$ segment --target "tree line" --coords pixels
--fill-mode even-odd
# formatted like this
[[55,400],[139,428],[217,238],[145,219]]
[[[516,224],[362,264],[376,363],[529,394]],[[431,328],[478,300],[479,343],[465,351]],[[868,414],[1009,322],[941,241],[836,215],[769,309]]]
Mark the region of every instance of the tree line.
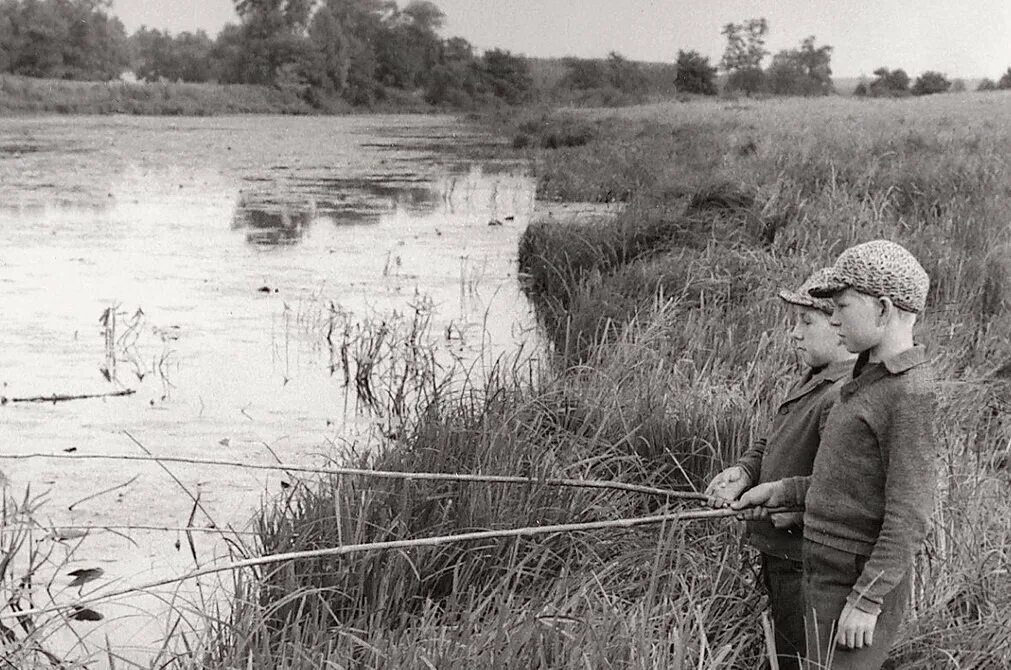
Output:
[[[717,74],[723,72],[722,89],[731,93],[785,95],[826,95],[834,92],[831,65],[833,48],[808,37],[795,48],[778,51],[765,66],[769,25],[763,17],[725,25],[721,31],[727,40],[723,56],[716,65],[695,50],[679,50],[675,63],[634,63],[614,51],[605,59],[562,58],[562,74],[548,89],[536,90],[529,60],[497,48],[480,53],[463,37],[440,38],[446,15],[430,0],[410,0],[401,8],[395,0],[233,0],[240,22],[227,25],[213,38],[203,31],[177,33],[142,27],[129,37],[120,21],[109,14],[113,0],[0,0],[0,72],[36,77],[109,81],[131,70],[144,81],[216,82],[266,85],[288,90],[320,110],[387,103],[398,106],[420,103],[457,108],[524,103],[538,95],[586,104],[625,104],[678,94],[716,95],[721,87]],[[873,96],[922,95],[965,87],[936,72],[925,72],[913,82],[902,69],[879,68],[873,81],[860,83],[855,94]],[[1011,68],[997,81],[983,80],[979,90],[1011,88]]]
[[441,38],[437,32],[444,24],[445,14],[430,0],[412,0],[402,7],[393,0],[234,0],[240,23],[226,25],[214,39],[202,31],[177,34],[143,27],[128,37],[120,20],[109,15],[112,0],[0,0],[0,70],[23,76],[110,81],[131,69],[141,80],[259,84],[291,89],[320,109],[344,104],[367,105],[385,101],[404,102],[417,97],[432,105],[464,107],[500,102],[514,104],[526,101],[533,91],[527,60],[499,48],[480,53],[462,37]]

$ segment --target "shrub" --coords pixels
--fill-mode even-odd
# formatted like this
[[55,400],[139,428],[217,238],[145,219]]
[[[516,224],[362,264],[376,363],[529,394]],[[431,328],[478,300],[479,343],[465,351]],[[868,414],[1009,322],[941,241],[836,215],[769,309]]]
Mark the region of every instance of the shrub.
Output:
[[938,72],[928,71],[918,77],[915,82],[911,91],[913,95],[927,95],[947,92],[951,86],[951,82],[946,79],[944,75]]

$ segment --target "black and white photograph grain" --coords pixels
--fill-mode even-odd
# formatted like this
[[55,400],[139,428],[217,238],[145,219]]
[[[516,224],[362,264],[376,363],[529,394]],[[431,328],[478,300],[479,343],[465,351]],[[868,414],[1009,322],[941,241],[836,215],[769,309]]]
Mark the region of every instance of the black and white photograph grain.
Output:
[[1011,670],[1011,3],[1006,0],[777,0],[0,0],[0,670]]

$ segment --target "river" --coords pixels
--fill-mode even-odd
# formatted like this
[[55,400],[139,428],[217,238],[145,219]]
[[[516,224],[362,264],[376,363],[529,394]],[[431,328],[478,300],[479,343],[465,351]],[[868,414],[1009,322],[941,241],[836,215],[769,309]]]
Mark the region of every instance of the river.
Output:
[[[317,465],[384,417],[366,411],[348,386],[326,332],[423,314],[431,345],[462,361],[488,360],[531,339],[533,316],[518,287],[515,262],[518,237],[534,213],[534,182],[524,164],[468,160],[446,150],[489,139],[446,116],[370,116],[326,118],[254,117],[197,118],[57,117],[0,119],[0,281],[4,318],[0,333],[1,454],[166,456],[263,464]],[[129,526],[186,527],[197,496],[206,512],[195,515],[193,524],[244,527],[260,502],[290,484],[283,473],[202,466],[129,461],[32,459],[0,461],[8,495],[20,500],[30,487],[34,520],[47,527],[112,526],[120,529],[59,542],[38,577],[48,580],[57,603],[68,603],[77,592],[66,572],[101,567],[103,575],[82,589],[117,588],[180,573],[224,553],[223,543],[212,534],[196,535],[195,557],[180,531],[123,529]],[[106,642],[126,658],[147,658],[171,624],[162,596],[124,598],[100,608],[104,621],[75,623],[46,640],[60,656],[87,659]],[[101,397],[60,402],[21,402],[54,395]],[[200,592],[187,587],[177,593],[200,609]],[[199,616],[181,626],[199,628]]]

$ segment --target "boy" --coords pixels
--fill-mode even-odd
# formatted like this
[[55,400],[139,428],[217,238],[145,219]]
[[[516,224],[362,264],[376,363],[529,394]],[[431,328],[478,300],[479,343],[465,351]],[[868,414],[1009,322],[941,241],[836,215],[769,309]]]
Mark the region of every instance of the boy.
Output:
[[[932,429],[933,397],[932,377],[923,348],[913,342],[913,326],[925,304],[930,278],[909,251],[891,241],[878,240],[851,247],[838,258],[828,279],[810,290],[812,297],[831,297],[835,306],[832,320],[846,349],[858,355],[851,381],[845,383],[827,421],[811,478],[795,477],[754,487],[731,506],[739,510],[755,505],[773,507],[805,504],[803,558],[809,667],[874,670],[882,666],[903,615],[909,593],[913,555],[926,533],[927,517],[932,508],[934,440]],[[765,516],[762,511],[750,510],[744,516]]]
[[[779,297],[791,306],[793,324],[790,335],[807,371],[793,386],[779,407],[768,436],[747,450],[736,464],[717,475],[705,490],[713,506],[726,506],[753,485],[811,473],[823,426],[841,385],[852,369],[854,358],[842,345],[829,321],[833,307],[831,301],[811,297],[807,290],[826,281],[829,269],[825,268],[811,275],[797,291],[779,291]],[[802,597],[802,538],[796,516],[783,514],[769,519],[756,519],[748,523],[748,542],[761,553],[762,578],[768,593],[774,627],[779,667],[784,670],[796,669],[805,652],[804,609]]]

